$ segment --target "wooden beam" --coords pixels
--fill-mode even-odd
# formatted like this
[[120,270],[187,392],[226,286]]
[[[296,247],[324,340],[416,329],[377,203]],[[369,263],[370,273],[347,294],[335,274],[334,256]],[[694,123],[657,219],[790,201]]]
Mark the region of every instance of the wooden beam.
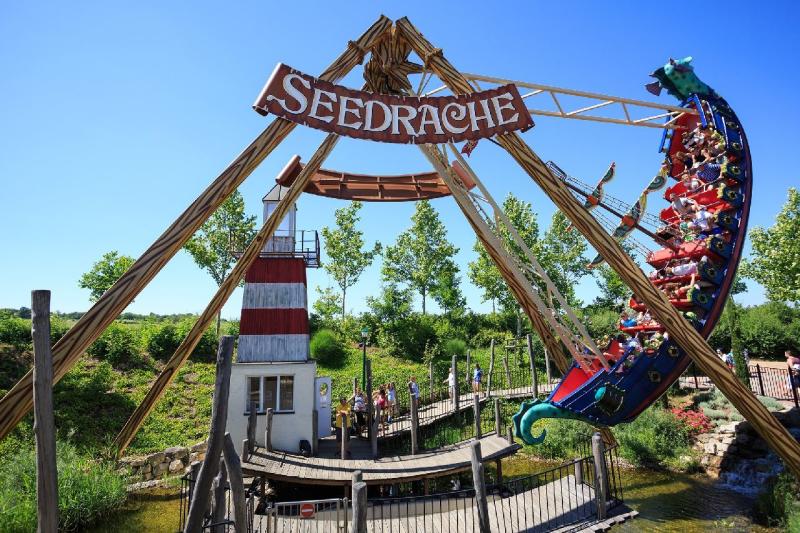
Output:
[[248,533],[248,521],[246,509],[246,499],[240,458],[236,453],[233,441],[230,433],[226,433],[223,445],[223,456],[230,482],[234,527],[235,533]]
[[229,298],[276,229],[302,192],[308,179],[319,167],[338,141],[337,134],[329,134],[300,173],[283,198],[279,201],[274,210],[239,259],[175,352],[167,362],[145,397],[137,407],[115,439],[118,454],[122,453],[130,443],[147,417],[197,345],[205,332]]
[[199,533],[202,528],[203,519],[208,509],[210,492],[212,487],[213,481],[219,470],[220,456],[223,450],[227,418],[231,368],[233,348],[235,338],[231,336],[223,336],[220,340],[216,360],[216,374],[209,436],[206,455],[195,481],[185,528],[185,533]]
[[57,533],[59,521],[56,446],[52,392],[53,378],[52,357],[50,331],[50,290],[33,290],[31,297],[31,330],[33,343],[34,361],[33,377],[34,381],[34,424],[37,476],[37,501],[38,533]]
[[[273,121],[207,188],[144,253],[131,267],[76,323],[53,348],[54,372],[54,383],[61,379],[74,365],[80,356],[133,300],[209,217],[244,180],[285,138],[296,127],[294,123],[279,118]],[[319,78],[332,82],[340,80],[356,65],[362,62],[365,51],[378,42],[391,27],[391,20],[382,15],[360,38],[349,43],[348,47],[322,74]],[[0,439],[4,438],[32,408],[32,372],[29,371],[0,401]]]
[[[497,136],[498,141],[580,231],[648,308],[656,320],[665,327],[670,336],[714,382],[739,411],[780,456],[796,477],[800,480],[800,445],[757,398],[744,386],[718,357],[700,334],[670,303],[664,294],[649,281],[647,277],[620,246],[576,200],[560,180],[552,174],[544,163],[516,133]],[[405,17],[396,22],[397,29],[419,55],[426,58],[426,65],[457,94],[473,92],[470,84],[417,29]]]

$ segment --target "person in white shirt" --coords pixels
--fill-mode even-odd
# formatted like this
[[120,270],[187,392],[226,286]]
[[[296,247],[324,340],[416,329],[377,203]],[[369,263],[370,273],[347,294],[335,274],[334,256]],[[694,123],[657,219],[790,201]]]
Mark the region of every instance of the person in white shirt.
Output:
[[455,397],[456,385],[456,377],[452,367],[449,368],[449,373],[447,379],[442,382],[448,384],[448,393],[451,400]]

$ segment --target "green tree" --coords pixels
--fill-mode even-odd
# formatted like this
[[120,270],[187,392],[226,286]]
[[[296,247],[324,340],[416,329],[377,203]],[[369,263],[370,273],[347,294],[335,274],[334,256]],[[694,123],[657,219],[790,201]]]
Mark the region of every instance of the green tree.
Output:
[[326,253],[329,260],[322,265],[332,277],[341,290],[341,314],[344,319],[346,312],[346,296],[348,288],[354,285],[367,267],[372,264],[374,257],[381,252],[381,243],[375,242],[371,249],[364,249],[363,231],[357,230],[356,226],[360,219],[358,213],[361,208],[361,203],[357,201],[352,201],[349,206],[335,210],[336,228],[323,227],[322,232]]
[[[600,308],[613,309],[619,309],[627,303],[631,296],[632,292],[622,279],[617,272],[606,263],[604,263],[591,271],[596,277],[600,293],[593,302],[593,306]],[[633,247],[624,240],[620,245],[626,253],[633,258],[632,252]]]
[[[243,250],[255,235],[256,216],[245,215],[245,204],[242,195],[237,190],[218,208],[192,237],[187,242],[183,248],[193,257],[196,264],[208,272],[217,285],[221,285],[236,262],[236,258],[233,252]],[[216,334],[219,335],[221,317],[221,311],[217,313]]]
[[553,215],[549,226],[533,251],[542,267],[565,298],[573,306],[581,305],[576,296],[575,288],[580,279],[589,273],[587,266],[588,260],[586,256],[587,244],[585,238],[577,231],[568,229],[570,224],[565,215],[560,211],[556,211]]
[[[416,202],[416,210],[412,218],[412,227],[400,234],[396,243],[386,248],[385,257],[382,273],[385,281],[405,284],[421,295],[422,301],[422,314],[426,313],[427,296],[442,298],[443,290],[442,283],[458,283],[454,273],[458,272],[458,267],[452,259],[459,250],[447,240],[446,230],[437,213],[427,200]],[[451,275],[442,275],[449,271]]]
[[342,308],[342,297],[331,287],[327,287],[323,289],[316,287],[317,297],[312,307],[314,313],[318,315],[322,323],[327,327],[333,327],[335,323],[335,318],[340,312]]
[[79,287],[90,290],[90,301],[95,302],[129,269],[134,262],[134,258],[124,255],[120,255],[115,249],[103,255],[99,261],[95,262],[90,270],[82,275],[78,282]]
[[752,244],[752,253],[750,258],[743,262],[741,273],[745,277],[753,279],[765,287],[768,299],[779,301],[785,301],[797,304],[800,300],[800,238],[800,193],[794,188],[789,188],[788,199],[777,216],[775,224],[767,229],[758,226],[749,232],[749,237]]

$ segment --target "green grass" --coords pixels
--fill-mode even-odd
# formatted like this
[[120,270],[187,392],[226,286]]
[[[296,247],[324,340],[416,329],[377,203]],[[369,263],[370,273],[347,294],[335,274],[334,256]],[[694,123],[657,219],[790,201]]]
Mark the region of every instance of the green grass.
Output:
[[[127,497],[124,479],[113,470],[110,464],[94,460],[80,453],[77,448],[61,440],[57,443],[58,457],[57,461],[59,501],[60,531],[78,531],[112,513],[124,503]],[[17,440],[13,460],[0,460],[0,529],[10,533],[35,531],[37,522],[36,509],[36,462],[34,450]],[[11,442],[4,445],[8,454]]]

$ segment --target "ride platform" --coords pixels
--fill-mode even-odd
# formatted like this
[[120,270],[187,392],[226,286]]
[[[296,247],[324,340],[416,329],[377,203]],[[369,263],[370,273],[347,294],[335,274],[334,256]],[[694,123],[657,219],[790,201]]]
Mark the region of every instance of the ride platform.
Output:
[[[416,455],[392,456],[372,459],[368,441],[363,447],[357,439],[351,439],[350,451],[353,458],[347,460],[319,457],[308,457],[281,451],[268,451],[263,448],[257,448],[242,465],[243,472],[247,475],[298,484],[351,486],[353,472],[360,469],[367,484],[393,484],[445,476],[471,469],[471,440],[432,451],[423,451]],[[518,443],[511,444],[504,438],[489,434],[480,439],[483,462],[492,461],[513,455],[522,447]]]

